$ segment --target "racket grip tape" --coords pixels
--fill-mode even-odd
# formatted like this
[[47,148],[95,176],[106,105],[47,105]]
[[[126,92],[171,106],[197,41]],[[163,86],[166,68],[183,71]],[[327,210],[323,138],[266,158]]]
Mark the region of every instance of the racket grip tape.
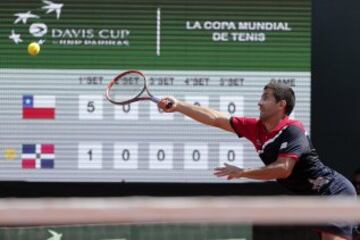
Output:
[[[168,101],[168,102],[165,107],[167,108],[165,109],[169,109],[173,106],[173,102],[169,100]],[[158,98],[153,96],[152,95],[151,100],[157,103],[159,103],[161,100]]]

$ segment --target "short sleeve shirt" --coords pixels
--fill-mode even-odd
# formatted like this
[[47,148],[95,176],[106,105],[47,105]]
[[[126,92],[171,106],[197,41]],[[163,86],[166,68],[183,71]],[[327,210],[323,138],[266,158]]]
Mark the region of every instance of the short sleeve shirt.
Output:
[[282,120],[272,131],[268,132],[264,125],[259,119],[242,117],[232,117],[230,120],[231,125],[235,132],[240,137],[244,137],[247,139],[254,145],[259,156],[265,165],[268,165],[274,162],[280,157],[287,157],[296,161],[292,174],[287,179],[278,179],[278,181],[291,191],[301,194],[316,194],[317,189],[314,188],[313,181],[324,178],[328,178],[332,170],[321,163],[321,162],[316,151],[313,147],[309,138],[306,134],[303,125],[300,121],[290,119],[287,117]]

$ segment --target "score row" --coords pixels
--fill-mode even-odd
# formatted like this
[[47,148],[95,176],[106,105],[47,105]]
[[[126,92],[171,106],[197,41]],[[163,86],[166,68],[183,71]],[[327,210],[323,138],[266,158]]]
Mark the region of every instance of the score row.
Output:
[[[201,169],[206,170],[214,167],[210,164],[209,157],[210,159],[209,146],[205,143],[192,142],[183,144],[183,148],[175,153],[174,148],[175,150],[174,144],[170,143],[149,143],[149,146],[147,150],[143,149],[147,153],[140,152],[140,144],[136,143],[114,143],[113,157],[114,161],[113,166],[116,169],[139,169],[140,156],[148,158],[148,169],[174,169],[176,160],[176,166],[183,165],[183,169]],[[103,158],[102,143],[79,143],[78,148],[78,168],[83,169],[103,169]],[[221,166],[225,163],[233,164],[240,167],[243,167],[243,145],[240,143],[225,143],[223,144],[219,144],[218,155],[216,161],[218,162],[217,166]],[[175,154],[179,154],[182,152],[182,156],[177,155],[175,161]],[[141,159],[142,162],[147,159]]]
[[[80,95],[79,98],[79,119],[85,120],[88,119],[95,119],[99,120],[103,119],[103,96],[91,95]],[[228,113],[232,115],[236,115],[243,116],[244,110],[244,98],[240,96],[241,97],[224,96],[220,96],[219,107],[219,111]],[[118,105],[114,106],[114,118],[117,119],[135,120],[139,118],[139,104],[140,103],[136,102],[131,104],[122,106]],[[154,103],[150,103],[150,119],[159,120],[170,120],[174,118],[174,114],[163,113]],[[188,96],[184,98],[186,102],[201,106],[209,106],[209,96]]]

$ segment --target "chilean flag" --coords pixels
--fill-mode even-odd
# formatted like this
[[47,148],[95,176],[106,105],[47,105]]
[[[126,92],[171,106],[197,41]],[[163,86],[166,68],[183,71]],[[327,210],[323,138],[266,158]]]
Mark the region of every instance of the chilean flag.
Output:
[[53,169],[54,167],[55,155],[55,148],[54,144],[23,144],[22,147],[22,168],[25,169],[33,169],[37,168],[48,169]]
[[23,119],[55,119],[55,96],[47,96],[27,95],[23,95]]

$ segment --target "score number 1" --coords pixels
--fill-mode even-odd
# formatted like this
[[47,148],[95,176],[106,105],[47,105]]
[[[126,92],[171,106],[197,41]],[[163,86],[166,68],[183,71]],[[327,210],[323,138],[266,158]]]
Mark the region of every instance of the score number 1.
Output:
[[78,146],[78,168],[81,169],[101,169],[102,167],[102,144],[100,143],[92,143],[88,142],[90,143],[79,143]]

